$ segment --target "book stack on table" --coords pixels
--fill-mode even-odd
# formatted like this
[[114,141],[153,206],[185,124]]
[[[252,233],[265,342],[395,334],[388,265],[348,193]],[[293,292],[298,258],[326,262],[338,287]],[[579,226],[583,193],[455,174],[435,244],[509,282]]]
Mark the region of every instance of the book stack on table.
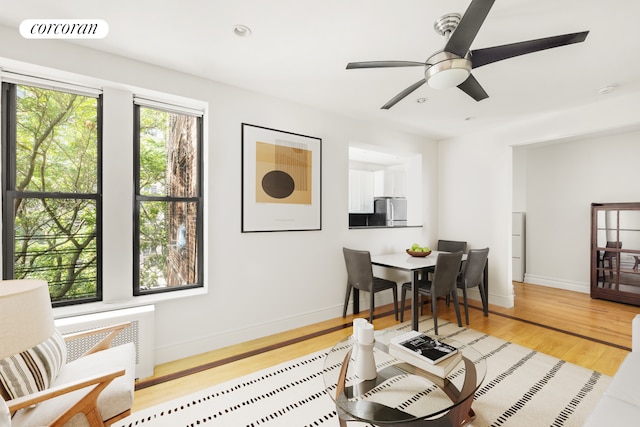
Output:
[[428,336],[426,334],[416,331],[412,331],[391,339],[389,343],[389,354],[398,359],[413,365],[423,370],[443,378],[452,371],[455,366],[462,360],[462,353],[455,347]]

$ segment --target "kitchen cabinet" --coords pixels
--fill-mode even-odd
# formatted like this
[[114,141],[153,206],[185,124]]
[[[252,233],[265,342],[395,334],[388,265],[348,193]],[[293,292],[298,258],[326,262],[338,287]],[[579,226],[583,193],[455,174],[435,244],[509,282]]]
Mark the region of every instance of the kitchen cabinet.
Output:
[[374,171],[351,169],[349,171],[349,213],[374,213]]
[[636,305],[640,305],[640,203],[593,203],[591,207],[591,297]]
[[374,175],[375,177],[375,186],[374,195],[377,197],[407,197],[407,175],[404,167],[394,167],[392,168],[388,168],[376,171]]

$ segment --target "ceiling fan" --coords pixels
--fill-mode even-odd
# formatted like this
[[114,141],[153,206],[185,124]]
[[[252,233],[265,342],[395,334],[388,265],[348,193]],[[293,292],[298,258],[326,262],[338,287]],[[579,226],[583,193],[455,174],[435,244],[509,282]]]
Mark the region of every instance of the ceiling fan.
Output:
[[425,67],[424,78],[409,86],[386,103],[381,109],[389,109],[425,83],[436,89],[450,88],[456,86],[478,102],[489,96],[471,73],[471,69],[506,59],[543,50],[581,42],[587,38],[588,31],[555,36],[475,50],[469,50],[472,43],[495,1],[496,0],[473,0],[462,17],[456,13],[447,14],[438,19],[434,25],[435,32],[446,37],[446,43],[443,49],[432,54],[425,62],[403,61],[376,61],[352,62],[347,65],[347,69],[404,67],[421,66]]

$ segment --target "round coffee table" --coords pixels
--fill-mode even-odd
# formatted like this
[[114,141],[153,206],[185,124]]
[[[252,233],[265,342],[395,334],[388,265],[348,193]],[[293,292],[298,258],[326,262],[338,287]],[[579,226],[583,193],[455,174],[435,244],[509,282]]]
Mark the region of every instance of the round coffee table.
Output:
[[483,381],[486,374],[486,363],[484,357],[471,346],[447,338],[439,340],[459,348],[463,355],[462,359],[444,379],[395,358],[388,353],[388,344],[391,338],[407,331],[376,331],[374,354],[378,376],[372,380],[362,380],[355,375],[354,363],[351,359],[351,353],[354,342],[351,336],[337,343],[330,351],[325,359],[323,375],[326,393],[334,400],[342,427],[350,420],[362,421],[381,426],[459,426],[470,422],[475,415],[471,407],[475,392]]

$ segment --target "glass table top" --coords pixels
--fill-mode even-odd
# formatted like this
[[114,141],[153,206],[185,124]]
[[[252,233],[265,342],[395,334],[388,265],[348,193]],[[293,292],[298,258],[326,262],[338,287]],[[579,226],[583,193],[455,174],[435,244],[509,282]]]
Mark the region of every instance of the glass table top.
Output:
[[486,376],[486,362],[484,356],[472,347],[448,338],[439,338],[439,340],[454,346],[462,352],[462,358],[446,377],[439,377],[393,357],[387,352],[390,339],[407,331],[376,331],[375,336],[374,358],[376,363],[377,377],[372,380],[362,380],[355,375],[355,364],[351,357],[351,353],[354,343],[352,336],[342,340],[333,347],[325,358],[323,376],[326,392],[333,399],[342,418],[371,422],[375,424],[406,422],[435,417],[448,411],[472,397]]

